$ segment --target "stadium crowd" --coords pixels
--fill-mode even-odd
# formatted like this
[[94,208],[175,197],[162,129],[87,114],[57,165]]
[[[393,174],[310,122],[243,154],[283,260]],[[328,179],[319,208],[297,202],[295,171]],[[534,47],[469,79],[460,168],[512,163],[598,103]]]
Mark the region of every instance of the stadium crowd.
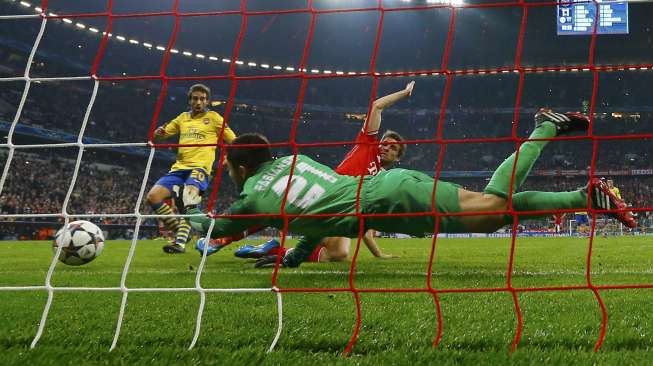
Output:
[[[57,214],[62,212],[62,207],[72,179],[75,163],[70,157],[45,154],[16,152],[12,160],[11,165],[0,199],[0,213],[4,215],[19,214]],[[129,165],[128,160],[119,166],[106,163],[112,156],[102,156],[103,163],[81,164],[75,184],[67,206],[66,212],[71,215],[71,220],[75,219],[75,214],[130,214],[134,212],[144,173],[142,169]],[[53,235],[52,231],[42,232],[42,228],[54,228],[64,221],[61,217],[20,217],[1,220],[0,227],[0,239],[22,238],[27,239]],[[135,224],[135,219],[127,217],[95,217],[86,219],[112,229],[112,238],[129,238]],[[225,184],[220,185],[220,194],[216,203],[216,211],[228,207],[235,194],[233,186],[225,177]],[[147,229],[144,233],[145,237],[158,236],[158,223],[152,219],[146,219],[143,224]],[[165,171],[165,166],[154,167],[148,181],[148,187],[152,185],[160,173]],[[139,210],[144,214],[151,214],[145,204]],[[102,153],[94,155],[107,155]]]
[[[239,84],[229,122],[236,133],[257,132],[267,135],[272,142],[288,142],[294,128],[297,143],[352,141],[360,128],[367,109],[370,85],[343,78],[336,87],[326,87],[318,81],[311,81],[296,126],[294,120],[297,95],[293,92],[279,92],[298,89],[300,83],[287,84],[295,81],[243,82]],[[444,139],[512,137],[515,96],[503,86],[514,84],[510,76],[499,76],[455,79],[445,117],[439,127],[439,102],[442,95],[441,78],[417,78],[416,91],[410,101],[384,112],[383,128],[395,130],[410,140],[435,138],[440,130]],[[83,136],[112,142],[145,142],[152,125],[152,118],[161,86],[158,80],[102,81]],[[54,157],[48,153],[20,153],[14,156],[7,180],[0,195],[0,208],[3,214],[56,213],[61,211],[74,167],[74,156]],[[97,154],[98,164],[83,163],[67,209],[72,214],[132,213],[143,180],[143,165],[132,163],[132,155],[106,152]],[[628,72],[603,73],[603,81],[615,87],[599,88],[593,132],[596,136],[653,133],[653,111],[647,98],[649,86],[645,79]],[[32,82],[19,121],[19,125],[78,136],[93,87],[91,80]],[[638,208],[653,205],[653,160],[649,139],[602,140],[597,143],[596,169],[600,171],[622,171],[613,177],[627,202]],[[433,143],[409,144],[406,155],[399,167],[433,173],[441,147],[446,149],[442,166],[443,171],[491,171],[516,148],[515,141],[449,143],[443,146]],[[60,20],[53,20],[31,66],[30,76],[87,76],[99,38],[66,27]],[[572,171],[554,179],[536,176],[528,179],[524,189],[563,190],[572,189],[585,184],[594,153],[592,140],[551,142],[533,170]],[[569,74],[553,74],[530,79],[524,90],[520,119],[515,129],[517,136],[525,137],[532,126],[531,116],[538,107],[533,101],[545,100],[548,106],[564,110],[587,109],[591,83],[568,82]],[[158,74],[158,62],[141,62],[154,51],[112,42],[99,69],[103,75],[128,76]],[[29,22],[10,39],[0,38],[0,77],[22,76],[40,22]],[[21,99],[24,81],[0,82],[0,120],[5,140]],[[186,94],[189,83],[170,82],[156,125],[170,120],[186,108]],[[208,70],[207,61],[172,54],[169,73],[181,75],[195,75],[202,70],[215,75],[223,73],[225,65],[214,64],[222,69]],[[298,151],[331,166],[337,165],[351,145],[343,144],[335,147],[301,147]],[[216,210],[226,208],[237,192],[224,175]],[[208,83],[213,89],[216,110],[223,114],[229,86]],[[171,161],[157,161],[149,174],[148,187],[169,168]],[[452,179],[471,189],[480,190],[485,184],[484,178]],[[13,143],[34,143],[33,137],[14,133]],[[133,224],[133,219],[104,218],[104,224]],[[16,233],[5,224],[0,225],[0,237],[8,238]],[[27,224],[23,237],[34,237]],[[645,175],[627,176],[633,170],[643,171]],[[279,148],[279,154],[291,153],[291,148]],[[9,21],[0,26],[0,31],[13,25]],[[140,212],[149,213],[148,208],[141,207]],[[486,90],[497,90],[489,96]]]
[[[16,152],[12,160],[11,167],[0,198],[0,214],[31,214],[60,213],[70,184],[74,168],[74,160],[64,157],[56,157],[46,154]],[[103,163],[90,163],[81,165],[67,209],[69,214],[133,214],[143,178],[143,171],[141,167],[124,164],[120,166]],[[649,207],[653,201],[653,176],[625,176],[623,177],[612,177],[622,193],[623,199],[634,207]],[[62,222],[62,218],[43,217],[39,218],[13,218],[0,224],[0,239],[21,238],[42,238],[43,234],[40,223]],[[583,176],[571,177],[542,177],[534,176],[526,180],[523,190],[536,190],[555,191],[572,190],[586,184],[588,178]],[[115,225],[112,237],[129,237],[135,222],[134,218],[112,217],[97,217],[90,220],[103,225]],[[216,211],[226,209],[236,196],[235,188],[225,174],[219,189]],[[471,190],[482,190],[486,183],[485,178],[452,178],[447,180],[454,181]],[[143,223],[151,229],[143,231],[145,237],[158,236],[157,223],[150,218]],[[149,187],[153,182],[152,178],[165,171],[165,165],[153,167],[148,182]],[[151,212],[143,204],[139,211],[145,214]],[[534,227],[547,226],[547,221],[533,224]],[[109,161],[110,153],[106,155],[101,161]]]

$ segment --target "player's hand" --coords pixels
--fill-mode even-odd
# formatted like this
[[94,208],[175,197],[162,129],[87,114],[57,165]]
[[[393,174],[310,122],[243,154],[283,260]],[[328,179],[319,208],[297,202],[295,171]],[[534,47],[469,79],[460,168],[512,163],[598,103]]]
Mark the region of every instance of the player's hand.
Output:
[[409,97],[410,95],[411,97],[415,82],[415,81],[412,81],[408,83],[405,89],[405,90],[407,93]]
[[162,137],[166,135],[165,131],[163,127],[164,126],[162,126],[155,129],[154,134],[156,136],[158,136]]
[[[275,266],[277,259],[278,255],[268,255],[270,256],[265,256],[260,258],[256,260],[255,267],[256,268],[270,268]],[[284,267],[283,259],[280,263],[280,267]]]
[[381,259],[396,259],[400,258],[399,256],[387,253],[381,253],[380,255],[376,256],[376,258]]

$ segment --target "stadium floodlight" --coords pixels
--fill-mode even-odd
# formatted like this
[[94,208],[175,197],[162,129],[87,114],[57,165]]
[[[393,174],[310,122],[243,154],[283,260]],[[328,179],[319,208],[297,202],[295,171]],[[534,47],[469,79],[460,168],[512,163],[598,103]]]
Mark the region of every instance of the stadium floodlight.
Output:
[[226,58],[222,58],[222,59],[221,61],[225,63],[230,63],[231,61],[230,59]]
[[330,74],[333,72],[330,70],[324,70],[323,73],[326,74]]
[[130,38],[129,43],[138,45],[139,43],[137,40],[131,39]]
[[248,62],[247,65],[251,67],[256,67],[257,65],[257,63],[253,62]]
[[95,33],[99,33],[99,30],[93,27],[91,27],[87,29],[90,30],[88,31]]
[[196,58],[203,59],[205,58],[205,55],[201,54],[196,54],[196,56],[195,54]]
[[23,1],[21,1],[20,4],[25,7],[31,7],[31,4],[27,2]]
[[187,51],[183,51],[183,55],[187,56],[191,56],[193,55],[192,53]]
[[312,69],[311,72],[314,73],[320,73],[320,70],[318,69]]
[[144,42],[142,44],[143,46],[148,48],[152,48],[154,46],[150,43]]
[[87,27],[84,24],[80,23],[76,23],[75,25],[76,27],[81,29],[85,29]]
[[295,71],[295,68],[290,66],[289,66],[285,68],[287,71]]
[[124,37],[119,35],[115,37],[117,38],[115,39],[118,39],[120,41],[124,41],[127,39]]
[[336,74],[338,75],[342,75],[345,73],[342,71],[336,71]]
[[239,65],[243,65],[244,63],[244,62],[240,60],[236,60],[235,63]]
[[460,7],[465,5],[463,0],[450,0],[450,4],[455,7]]
[[67,18],[63,18],[63,20],[62,18],[63,22],[68,23],[66,24],[71,24],[72,22],[73,21]]
[[356,72],[351,71],[346,74],[350,75],[356,75]]
[[180,52],[176,49],[170,49],[170,52],[176,54],[177,54]]
[[267,69],[271,66],[268,64],[260,64],[260,67],[263,68]]
[[42,12],[42,8],[37,6],[37,7],[34,8],[35,12],[40,12],[38,13]]
[[280,70],[283,68],[281,66],[277,65],[276,65],[272,68],[276,70]]
[[158,45],[157,44],[156,49],[161,51],[165,51],[166,48],[160,45]]
[[218,59],[217,57],[213,56],[209,56],[209,59],[213,61],[217,61]]

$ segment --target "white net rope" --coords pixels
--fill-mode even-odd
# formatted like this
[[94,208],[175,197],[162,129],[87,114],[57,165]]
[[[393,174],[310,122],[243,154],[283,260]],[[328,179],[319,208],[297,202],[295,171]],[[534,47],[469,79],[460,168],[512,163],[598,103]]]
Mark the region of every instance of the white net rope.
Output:
[[[21,98],[9,130],[6,144],[0,144],[1,147],[9,150],[0,181],[0,195],[2,193],[16,150],[25,150],[41,148],[54,148],[77,147],[78,151],[71,181],[64,199],[61,212],[36,214],[0,214],[0,219],[19,218],[63,218],[65,226],[69,223],[71,216],[77,218],[116,218],[120,217],[135,218],[134,234],[123,269],[119,286],[115,287],[69,287],[53,286],[51,280],[63,246],[58,246],[50,263],[43,286],[0,286],[0,291],[47,291],[48,295],[37,330],[30,347],[34,348],[42,337],[53,301],[55,292],[87,291],[104,292],[121,292],[122,297],[114,335],[110,350],[114,350],[117,346],[125,313],[129,293],[140,292],[197,292],[200,298],[193,338],[188,348],[190,350],[196,345],[201,332],[202,320],[206,302],[206,293],[249,293],[274,292],[276,301],[278,317],[277,330],[268,350],[269,353],[274,349],[281,335],[283,315],[282,296],[277,287],[261,288],[204,288],[201,284],[202,273],[205,267],[207,245],[197,270],[194,287],[127,287],[126,282],[130,267],[138,243],[139,231],[144,219],[161,217],[164,215],[141,214],[140,209],[156,149],[151,143],[117,143],[95,144],[83,142],[84,133],[101,83],[95,75],[76,77],[62,77],[34,78],[30,77],[30,68],[48,23],[48,18],[43,11],[41,14],[27,15],[0,15],[0,20],[11,19],[27,19],[42,18],[40,28],[31,49],[23,76],[0,78],[0,82],[9,82],[24,81],[25,83]],[[69,201],[76,183],[85,149],[109,147],[136,147],[149,148],[149,155],[133,213],[125,214],[72,214],[67,211]],[[43,144],[13,144],[13,137],[29,93],[31,84],[35,82],[70,81],[80,80],[93,80],[93,88],[76,142]],[[213,227],[213,221],[206,234],[207,238]],[[190,217],[194,215],[171,215],[175,217]]]

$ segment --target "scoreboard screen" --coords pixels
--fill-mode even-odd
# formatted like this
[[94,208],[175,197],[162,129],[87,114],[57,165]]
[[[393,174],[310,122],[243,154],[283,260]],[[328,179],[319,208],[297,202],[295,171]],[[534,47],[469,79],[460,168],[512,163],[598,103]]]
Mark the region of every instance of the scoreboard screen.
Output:
[[585,0],[563,0],[569,2],[573,1],[573,3],[561,4],[557,5],[557,35],[592,35],[594,24],[597,19],[596,15],[597,9],[599,10],[598,23],[596,30],[596,34],[628,34],[629,30],[628,25],[628,1],[622,1],[598,0],[596,2]]

